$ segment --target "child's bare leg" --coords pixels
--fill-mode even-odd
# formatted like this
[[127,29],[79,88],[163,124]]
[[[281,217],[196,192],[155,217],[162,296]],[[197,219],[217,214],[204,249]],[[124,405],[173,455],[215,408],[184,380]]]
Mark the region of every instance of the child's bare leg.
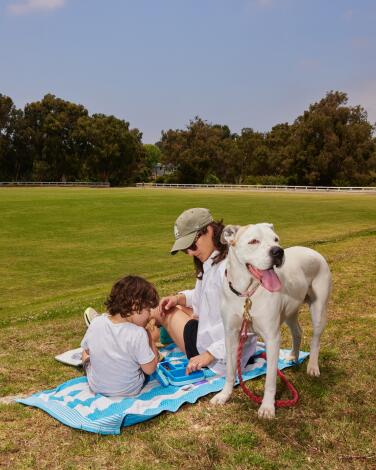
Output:
[[170,336],[181,351],[186,352],[185,350],[184,335],[183,337],[184,328],[186,324],[192,317],[192,310],[187,307],[178,306],[170,311],[172,312],[167,314],[161,315],[159,309],[159,308],[152,310],[151,315],[156,320],[157,324],[161,325],[166,329]]

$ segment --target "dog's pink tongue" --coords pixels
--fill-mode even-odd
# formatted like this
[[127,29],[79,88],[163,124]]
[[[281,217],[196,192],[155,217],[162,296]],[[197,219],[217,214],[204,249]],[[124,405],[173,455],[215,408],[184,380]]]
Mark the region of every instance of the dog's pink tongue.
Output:
[[280,290],[282,286],[280,281],[277,275],[272,268],[267,270],[261,270],[259,271],[261,279],[261,284],[268,290],[272,292],[278,291]]
[[282,286],[280,281],[278,277],[273,268],[266,270],[261,270],[257,269],[249,264],[247,266],[250,273],[254,276],[260,281],[264,288],[272,292],[279,291]]

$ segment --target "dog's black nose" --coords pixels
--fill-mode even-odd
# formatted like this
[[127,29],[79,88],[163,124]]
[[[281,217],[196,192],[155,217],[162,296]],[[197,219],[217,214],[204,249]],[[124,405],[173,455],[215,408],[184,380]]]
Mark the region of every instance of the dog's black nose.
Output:
[[281,266],[283,259],[284,254],[284,250],[280,247],[276,246],[273,246],[270,250],[270,254],[273,259],[274,264],[278,267]]

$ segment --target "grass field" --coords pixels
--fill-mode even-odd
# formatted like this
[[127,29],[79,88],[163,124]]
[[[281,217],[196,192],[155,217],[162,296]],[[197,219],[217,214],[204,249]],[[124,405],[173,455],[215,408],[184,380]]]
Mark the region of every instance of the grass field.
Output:
[[[298,388],[301,398],[297,408],[277,411],[277,418],[270,422],[258,420],[255,408],[238,389],[228,406],[213,409],[207,396],[197,404],[185,406],[175,414],[164,414],[154,420],[126,429],[117,437],[106,437],[75,431],[60,424],[41,411],[16,404],[0,406],[0,468],[115,469],[171,468],[262,469],[297,468],[360,469],[376,467],[375,414],[374,397],[375,393],[376,269],[376,196],[367,195],[329,194],[268,194],[231,192],[117,189],[0,188],[1,227],[0,234],[0,395],[25,394],[52,387],[79,374],[77,370],[55,363],[53,355],[77,346],[85,330],[81,317],[83,309],[89,305],[101,308],[108,290],[115,280],[126,273],[140,274],[154,281],[162,295],[194,284],[191,261],[183,255],[169,256],[169,250],[173,240],[172,226],[177,215],[187,207],[209,207],[216,218],[224,218],[225,223],[273,222],[284,246],[299,244],[315,248],[327,258],[333,272],[334,288],[329,310],[329,324],[323,335],[321,359],[322,376],[317,379],[306,377],[304,365],[288,372],[288,376]],[[304,330],[303,348],[308,349],[311,328],[307,312],[304,308],[301,317]],[[252,387],[261,393],[264,382],[262,378],[252,382]],[[288,336],[284,329],[284,346],[288,347]]]

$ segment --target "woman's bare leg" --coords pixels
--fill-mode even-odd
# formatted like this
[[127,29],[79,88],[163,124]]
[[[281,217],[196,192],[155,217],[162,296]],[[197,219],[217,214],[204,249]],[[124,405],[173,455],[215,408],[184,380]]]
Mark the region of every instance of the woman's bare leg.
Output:
[[157,324],[162,325],[166,329],[170,336],[178,347],[182,352],[186,353],[184,339],[183,334],[186,323],[192,318],[192,310],[186,307],[179,306],[170,311],[172,312],[167,314],[161,315],[159,309],[159,308],[152,310],[151,315],[156,320]]

